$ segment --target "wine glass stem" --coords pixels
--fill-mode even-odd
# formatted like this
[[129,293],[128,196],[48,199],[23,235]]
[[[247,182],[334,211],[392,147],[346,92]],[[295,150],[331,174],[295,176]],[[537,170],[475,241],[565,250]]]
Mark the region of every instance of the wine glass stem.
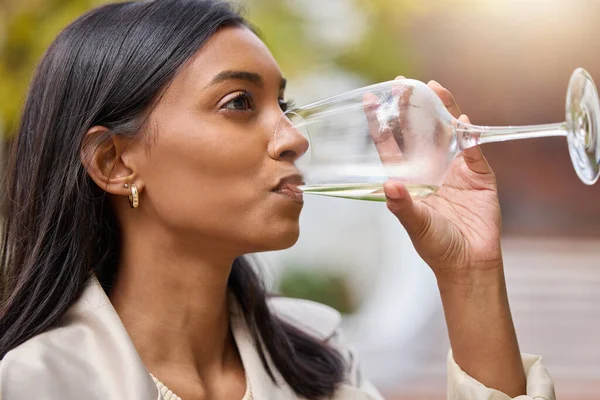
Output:
[[457,121],[455,131],[460,148],[464,149],[485,143],[500,142],[512,140],[561,136],[567,136],[567,127],[566,122],[540,125],[492,127],[488,126],[478,126]]

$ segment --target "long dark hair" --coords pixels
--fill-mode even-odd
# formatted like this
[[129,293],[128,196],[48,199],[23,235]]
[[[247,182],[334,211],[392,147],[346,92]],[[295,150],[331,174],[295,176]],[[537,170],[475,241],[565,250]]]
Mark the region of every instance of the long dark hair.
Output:
[[[62,31],[44,55],[33,79],[24,108],[18,134],[13,144],[6,185],[0,261],[0,359],[13,348],[56,324],[80,295],[87,280],[95,273],[106,290],[111,286],[120,253],[120,235],[117,220],[105,192],[90,179],[82,164],[80,156],[85,134],[90,127],[98,125],[108,127],[112,135],[134,136],[140,129],[153,103],[182,67],[216,31],[225,26],[249,26],[242,16],[230,5],[214,0],[158,0],[105,5],[85,14]],[[264,287],[248,261],[242,256],[234,262],[228,285],[239,302],[264,365],[273,380],[274,376],[266,360],[268,354],[277,370],[298,395],[310,399],[330,397],[344,377],[344,365],[339,353],[324,343],[307,335],[285,323],[270,312]]]

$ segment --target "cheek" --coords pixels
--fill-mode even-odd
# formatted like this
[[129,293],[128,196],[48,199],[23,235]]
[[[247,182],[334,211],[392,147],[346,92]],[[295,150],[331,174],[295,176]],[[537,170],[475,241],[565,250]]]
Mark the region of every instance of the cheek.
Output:
[[[268,141],[249,131],[216,131],[196,125],[195,129],[162,129],[155,146],[150,150],[150,159],[147,165],[146,195],[159,219],[172,228],[198,233],[212,237],[254,241],[262,240],[273,241],[272,236],[297,236],[298,212],[293,210],[279,210],[270,189],[277,177],[275,161],[268,156]],[[295,238],[285,237],[287,243]]]

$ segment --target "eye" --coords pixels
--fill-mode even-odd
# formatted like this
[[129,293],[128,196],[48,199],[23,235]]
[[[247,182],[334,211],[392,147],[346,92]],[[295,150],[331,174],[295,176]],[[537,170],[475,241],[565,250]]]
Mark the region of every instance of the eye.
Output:
[[236,97],[224,104],[223,109],[235,111],[251,111],[253,108],[253,101],[251,93],[245,92],[240,92]]
[[283,112],[285,112],[295,107],[295,104],[293,100],[283,101],[285,100],[280,99],[279,102],[279,104]]

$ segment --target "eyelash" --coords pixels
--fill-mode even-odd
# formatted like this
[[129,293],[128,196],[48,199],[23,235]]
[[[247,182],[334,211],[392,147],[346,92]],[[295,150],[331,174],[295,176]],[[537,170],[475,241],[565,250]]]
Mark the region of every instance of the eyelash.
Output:
[[[253,98],[251,93],[247,92],[241,92],[232,99],[225,103],[222,108],[227,110],[244,112],[251,111],[253,107]],[[233,105],[235,102],[240,100],[244,100],[245,102],[246,109],[238,109],[234,107],[229,107],[229,105]]]
[[279,100],[279,104],[283,112],[286,112],[296,107],[295,103],[293,99],[287,101],[281,100]]
[[[251,93],[247,92],[241,92],[235,97],[226,103],[222,108],[227,110],[234,111],[245,112],[252,111],[253,107],[253,97]],[[279,104],[283,112],[285,112],[293,108],[295,105],[294,100],[284,101],[280,99]],[[240,109],[233,107],[227,107],[242,99],[245,101],[245,109]]]

